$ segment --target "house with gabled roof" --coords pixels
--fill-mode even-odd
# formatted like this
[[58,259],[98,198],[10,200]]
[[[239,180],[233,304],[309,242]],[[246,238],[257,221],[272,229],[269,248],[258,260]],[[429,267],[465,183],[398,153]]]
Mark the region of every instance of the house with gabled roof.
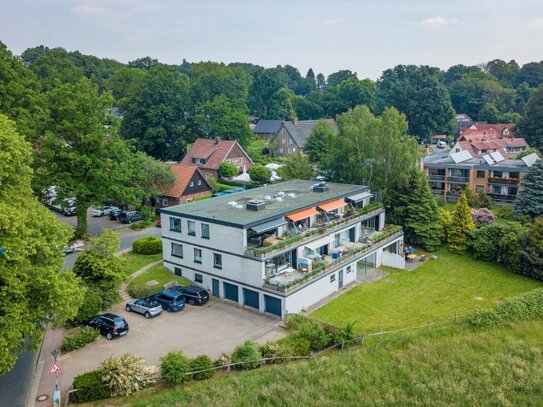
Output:
[[181,162],[183,164],[191,164],[195,165],[199,168],[206,178],[212,177],[218,180],[219,178],[218,171],[219,167],[222,162],[229,162],[235,165],[239,170],[248,169],[254,163],[238,142],[234,140],[222,140],[219,138],[211,139],[197,138]]
[[270,139],[277,134],[281,127],[282,120],[272,120],[260,119],[256,124],[253,131],[258,138],[265,139]]
[[174,206],[180,204],[185,203],[201,196],[208,195],[212,193],[213,188],[204,175],[197,166],[193,164],[173,163],[168,163],[171,167],[172,171],[175,176],[175,183],[163,192],[156,206],[161,208]]
[[[286,156],[291,155],[302,149],[307,139],[318,122],[320,120],[299,120],[295,118],[291,121],[283,121],[277,134],[278,136],[278,154],[281,156]],[[325,119],[326,122],[330,123],[335,130],[338,131],[336,123],[333,119]]]

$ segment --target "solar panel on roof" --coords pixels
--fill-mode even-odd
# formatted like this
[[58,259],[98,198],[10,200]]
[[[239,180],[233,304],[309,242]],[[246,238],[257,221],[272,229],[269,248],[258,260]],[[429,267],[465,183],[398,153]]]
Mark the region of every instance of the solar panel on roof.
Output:
[[494,152],[490,153],[490,155],[495,162],[497,163],[503,161],[505,159],[498,150]]
[[494,164],[494,160],[488,155],[486,154],[481,157],[486,161],[486,162],[489,166],[490,165]]
[[450,154],[450,156],[453,160],[455,163],[459,163],[463,162],[472,158],[471,154],[469,152],[465,151],[461,151],[459,152]]
[[539,158],[536,153],[532,153],[520,159],[529,167],[535,163]]

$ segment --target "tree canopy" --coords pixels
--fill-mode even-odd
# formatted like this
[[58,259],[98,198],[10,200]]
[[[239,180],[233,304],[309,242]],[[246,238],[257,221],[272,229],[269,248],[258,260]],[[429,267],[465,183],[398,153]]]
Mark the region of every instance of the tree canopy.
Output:
[[524,116],[518,124],[515,130],[517,131],[520,136],[524,137],[530,146],[543,150],[543,85],[530,97],[525,107]]
[[518,216],[524,215],[528,215],[534,218],[543,216],[543,160],[540,159],[530,167],[526,171],[522,179],[520,188],[515,201],[515,211]]

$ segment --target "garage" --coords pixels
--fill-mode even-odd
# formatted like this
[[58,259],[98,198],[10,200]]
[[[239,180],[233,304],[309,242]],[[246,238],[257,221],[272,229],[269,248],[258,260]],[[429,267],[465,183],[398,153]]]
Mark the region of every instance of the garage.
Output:
[[277,298],[266,295],[264,295],[265,308],[265,312],[282,317],[282,307],[281,300]]
[[238,287],[239,286],[225,282],[223,287],[224,289],[224,298],[235,302],[238,303],[239,301]]
[[259,308],[259,293],[255,291],[247,289],[248,288],[243,288],[244,305],[247,306],[254,308],[258,310]]

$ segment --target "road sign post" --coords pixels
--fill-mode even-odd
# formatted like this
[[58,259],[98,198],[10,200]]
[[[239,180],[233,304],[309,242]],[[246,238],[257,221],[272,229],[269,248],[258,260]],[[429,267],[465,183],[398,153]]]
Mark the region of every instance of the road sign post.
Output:
[[54,362],[49,371],[49,375],[55,374],[55,388],[53,394],[53,407],[60,407],[61,403],[61,393],[59,388],[58,379],[58,373],[62,373],[62,369],[60,365],[57,361],[58,357],[61,353],[60,349],[54,349],[51,353],[54,358]]

